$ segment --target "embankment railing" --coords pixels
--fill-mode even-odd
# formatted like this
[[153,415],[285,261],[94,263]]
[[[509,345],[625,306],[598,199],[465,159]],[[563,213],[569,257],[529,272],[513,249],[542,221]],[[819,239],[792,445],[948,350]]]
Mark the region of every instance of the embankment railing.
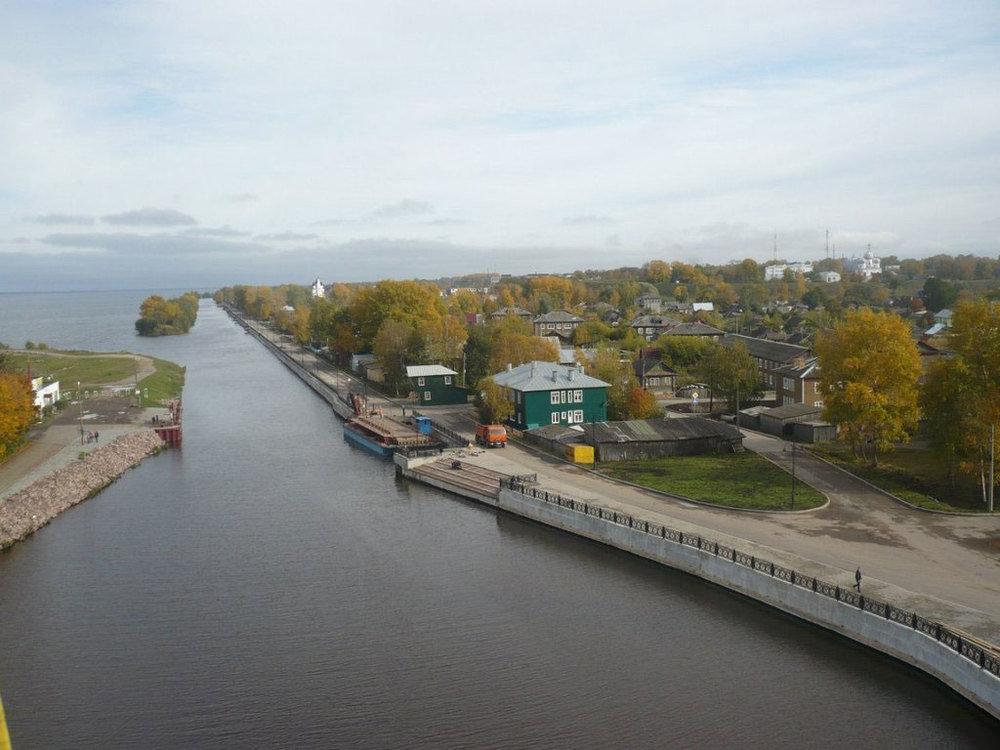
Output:
[[500,480],[501,487],[548,503],[636,530],[666,540],[694,548],[827,597],[844,604],[911,628],[928,636],[1000,678],[1000,650],[988,647],[962,632],[886,602],[862,594],[858,591],[803,574],[760,557],[752,555],[698,535],[670,528],[664,525],[638,519],[626,513],[573,499],[556,493],[528,486],[516,477]]

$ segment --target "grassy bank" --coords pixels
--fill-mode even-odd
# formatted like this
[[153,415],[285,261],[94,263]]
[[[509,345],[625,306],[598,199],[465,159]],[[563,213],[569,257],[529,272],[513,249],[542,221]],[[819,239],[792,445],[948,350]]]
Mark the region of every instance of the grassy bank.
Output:
[[810,450],[878,487],[918,507],[951,512],[985,512],[977,477],[957,473],[952,480],[948,480],[948,468],[938,452],[920,443],[899,446],[895,451],[881,455],[878,466],[871,466],[869,462],[855,458],[847,444],[835,442],[810,446]]
[[185,368],[172,362],[153,358],[156,371],[142,380],[139,385],[142,393],[142,406],[156,406],[181,395],[185,379]]
[[[672,457],[629,462],[598,464],[598,470],[610,476],[654,489],[717,505],[745,509],[768,510],[791,510],[792,477],[778,467],[754,453],[746,451],[738,454]],[[795,511],[821,506],[825,501],[824,495],[799,481],[795,481]]]

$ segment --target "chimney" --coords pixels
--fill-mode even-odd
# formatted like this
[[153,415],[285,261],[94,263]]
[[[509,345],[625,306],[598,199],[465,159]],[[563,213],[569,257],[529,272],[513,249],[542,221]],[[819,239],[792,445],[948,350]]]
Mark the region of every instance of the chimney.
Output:
[[512,363],[507,363],[507,367],[506,365],[507,372],[511,372],[513,368],[512,365]]
[[558,376],[558,368],[556,367],[552,369],[551,373],[551,377],[553,382],[557,382]]
[[575,372],[576,372],[575,368],[570,368],[568,371],[568,379],[571,383],[573,381]]

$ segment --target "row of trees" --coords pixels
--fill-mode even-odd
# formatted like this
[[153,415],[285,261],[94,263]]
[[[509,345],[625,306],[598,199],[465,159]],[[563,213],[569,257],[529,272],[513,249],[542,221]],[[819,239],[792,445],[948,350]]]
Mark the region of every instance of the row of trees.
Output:
[[145,299],[140,305],[140,318],[134,323],[139,335],[148,336],[176,335],[186,333],[195,324],[198,310],[199,298],[196,292],[188,292],[176,298],[166,299],[158,295],[153,295]]

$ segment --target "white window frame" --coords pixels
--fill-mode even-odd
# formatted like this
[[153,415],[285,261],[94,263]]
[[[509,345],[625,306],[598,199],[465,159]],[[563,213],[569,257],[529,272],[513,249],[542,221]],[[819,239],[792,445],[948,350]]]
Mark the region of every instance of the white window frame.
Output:
[[452,376],[448,375],[444,377],[444,383],[449,385],[452,384]]
[[424,386],[425,384],[425,378],[423,377],[418,377],[418,381],[417,382],[418,386]]
[[559,393],[556,391],[550,391],[550,404],[555,405],[559,404]]
[[575,410],[574,415],[575,413],[575,423],[583,423],[584,419],[584,414],[583,410]]
[[567,417],[566,416],[567,412],[566,411],[562,411],[560,416],[560,420],[562,421],[566,421]]
[[428,401],[432,400],[432,395],[431,391],[428,390],[423,392],[424,400]]
[[579,389],[573,392],[573,403],[583,403],[583,390]]
[[558,412],[553,412],[551,415],[551,423],[554,424],[558,424],[559,422],[559,416]]
[[563,404],[567,403],[567,392],[565,391],[560,391],[560,403]]

